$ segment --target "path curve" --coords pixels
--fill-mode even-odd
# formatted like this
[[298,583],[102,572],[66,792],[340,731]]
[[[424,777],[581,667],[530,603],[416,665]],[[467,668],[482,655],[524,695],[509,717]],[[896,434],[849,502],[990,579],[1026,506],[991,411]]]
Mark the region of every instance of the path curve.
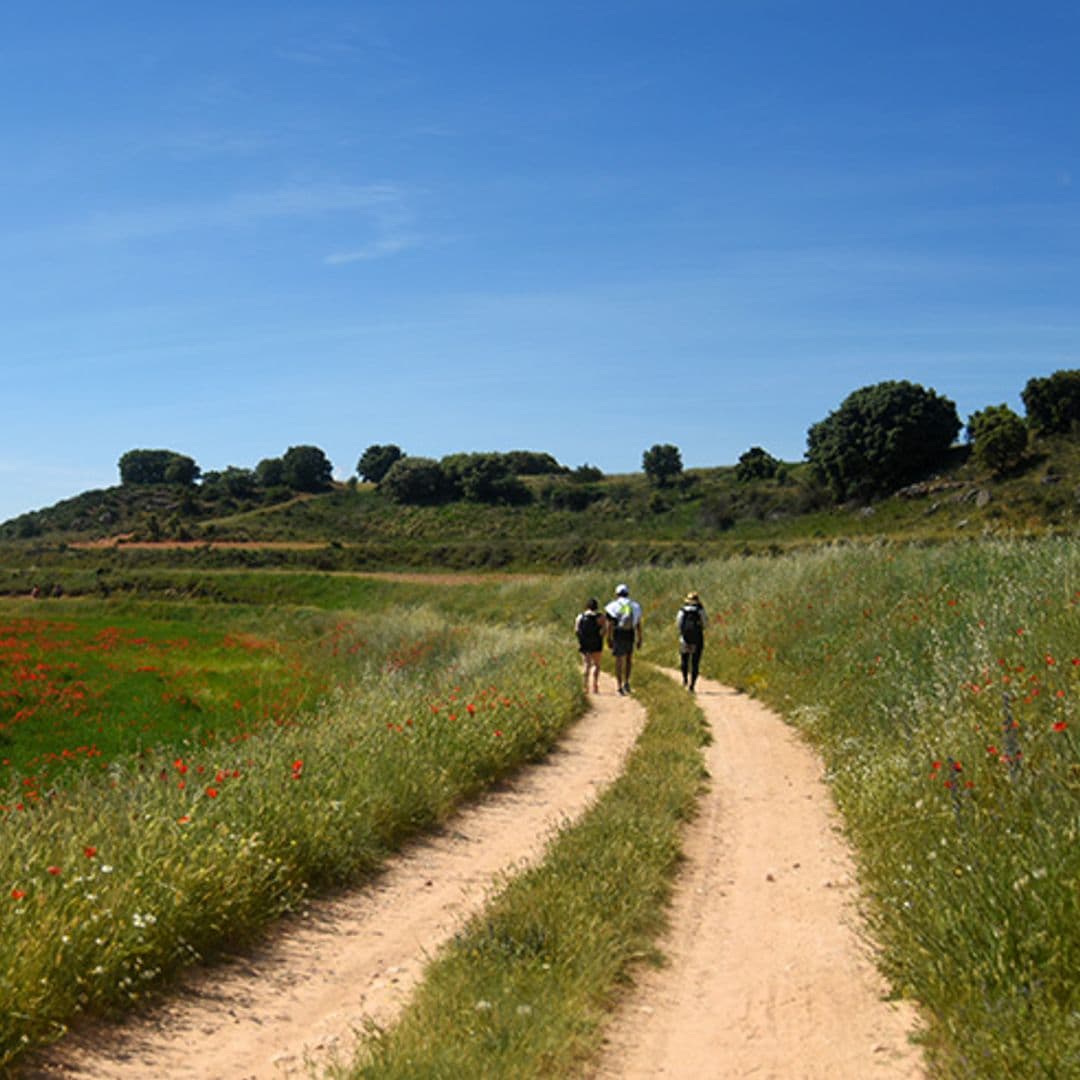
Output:
[[645,719],[638,703],[616,695],[614,680],[606,680],[583,719],[574,725],[543,762],[526,768],[487,797],[456,815],[440,833],[412,844],[370,885],[312,905],[307,918],[289,920],[264,946],[230,963],[195,972],[171,1001],[148,1016],[105,1030],[69,1037],[22,1073],[26,1077],[62,1077],[98,1080],[265,1080],[308,1075],[306,1061],[325,1062],[340,1054],[347,1060],[357,1032],[370,1020],[384,1027],[396,1017],[430,956],[474,914],[506,873],[539,860],[558,826],[579,816],[619,774]]
[[913,1009],[883,1001],[884,985],[869,957],[857,915],[853,865],[816,754],[781,719],[756,700],[702,678],[696,695],[714,736],[706,754],[711,786],[683,839],[686,861],[673,898],[670,933],[661,946],[670,963],[642,974],[608,1033],[607,1046],[593,1075],[598,1080],[668,1077],[684,1080],[751,1077],[755,1080],[914,1080],[925,1075],[920,1054],[907,1039],[917,1024]]

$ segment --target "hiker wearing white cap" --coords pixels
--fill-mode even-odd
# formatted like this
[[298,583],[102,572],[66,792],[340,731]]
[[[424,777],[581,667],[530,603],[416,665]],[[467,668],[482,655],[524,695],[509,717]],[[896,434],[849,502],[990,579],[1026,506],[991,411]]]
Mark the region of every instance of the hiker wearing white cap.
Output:
[[619,695],[631,693],[630,681],[633,649],[642,647],[642,610],[640,604],[630,598],[630,590],[626,584],[620,582],[615,591],[615,598],[605,606],[605,612],[608,618],[608,643],[615,661],[615,670]]

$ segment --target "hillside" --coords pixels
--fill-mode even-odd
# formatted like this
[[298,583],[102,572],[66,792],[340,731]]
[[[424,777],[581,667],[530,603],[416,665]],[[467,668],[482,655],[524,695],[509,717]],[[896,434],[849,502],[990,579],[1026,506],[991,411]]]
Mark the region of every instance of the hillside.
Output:
[[529,499],[524,505],[495,505],[461,500],[432,505],[401,505],[368,484],[337,485],[323,494],[299,495],[281,487],[240,498],[178,485],[129,485],[88,492],[0,525],[8,566],[62,562],[74,567],[100,563],[224,565],[297,565],[328,569],[391,568],[425,566],[528,567],[683,562],[710,555],[755,551],[777,551],[840,539],[881,538],[930,542],[970,535],[1024,535],[1073,530],[1080,514],[1080,444],[1067,437],[1043,439],[1013,474],[998,478],[976,468],[963,447],[956,448],[946,469],[875,502],[836,505],[813,479],[805,463],[787,463],[776,478],[739,481],[733,467],[688,470],[668,486],[658,487],[640,473],[582,482],[571,476],[526,476]]

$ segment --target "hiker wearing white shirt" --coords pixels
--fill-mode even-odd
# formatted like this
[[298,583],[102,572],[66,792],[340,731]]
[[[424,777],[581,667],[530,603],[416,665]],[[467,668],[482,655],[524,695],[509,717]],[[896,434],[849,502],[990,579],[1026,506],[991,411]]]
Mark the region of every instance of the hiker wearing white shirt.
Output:
[[615,661],[615,670],[619,694],[624,695],[631,692],[630,680],[633,650],[642,646],[642,610],[640,604],[630,598],[630,590],[626,584],[619,584],[615,591],[615,598],[605,606],[605,613],[608,618],[608,643]]

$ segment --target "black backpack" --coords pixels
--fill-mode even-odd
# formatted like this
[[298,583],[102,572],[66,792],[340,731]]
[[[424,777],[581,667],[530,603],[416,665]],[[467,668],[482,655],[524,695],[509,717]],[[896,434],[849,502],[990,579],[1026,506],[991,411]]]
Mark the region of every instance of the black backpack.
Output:
[[700,606],[687,606],[682,609],[681,636],[686,643],[692,645],[700,645],[703,640],[703,627]]
[[592,653],[602,651],[602,636],[600,628],[598,612],[587,610],[581,614],[578,624],[577,635],[581,651]]

